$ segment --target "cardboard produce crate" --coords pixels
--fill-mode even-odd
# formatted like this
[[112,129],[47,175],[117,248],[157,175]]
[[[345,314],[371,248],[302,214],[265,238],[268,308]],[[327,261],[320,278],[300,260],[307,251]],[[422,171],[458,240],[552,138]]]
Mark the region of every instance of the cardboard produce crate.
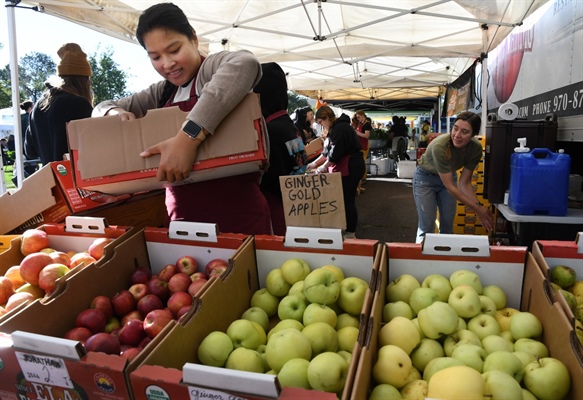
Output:
[[383,307],[386,303],[385,292],[388,283],[404,273],[412,274],[421,282],[428,274],[435,273],[447,276],[458,269],[470,269],[480,276],[483,286],[498,285],[503,289],[507,297],[506,306],[530,312],[537,316],[543,325],[543,341],[549,349],[550,355],[559,359],[568,367],[571,377],[571,398],[582,398],[583,394],[579,377],[583,375],[571,346],[565,346],[570,335],[568,319],[559,304],[550,300],[545,294],[545,279],[540,269],[526,247],[490,246],[486,237],[461,237],[457,235],[442,235],[428,234],[423,244],[387,243],[387,264],[381,266],[379,283],[373,302],[370,320],[368,324],[370,333],[361,354],[352,393],[354,399],[365,399],[373,388],[372,369],[377,360],[379,331],[381,327]]
[[[145,158],[138,156],[144,149],[175,136],[186,119],[187,114],[176,107],[166,108],[149,110],[145,117],[130,121],[122,121],[116,116],[109,116],[71,121],[67,126],[67,131],[73,167],[75,171],[75,183],[76,187],[112,194],[125,194],[160,189],[171,184],[157,180],[156,175],[161,155]],[[177,184],[184,184],[259,171],[267,164],[266,130],[262,117],[258,95],[254,93],[247,95],[235,109],[223,120],[214,133],[198,147],[198,155],[189,177]]]
[[[121,356],[95,352],[86,352],[79,342],[62,338],[65,332],[74,326],[76,315],[87,307],[95,296],[104,295],[111,297],[121,290],[129,287],[130,274],[136,266],[150,267],[153,273],[158,273],[167,263],[174,263],[183,255],[193,255],[197,261],[199,269],[204,267],[209,260],[215,258],[229,259],[249,237],[244,235],[216,235],[216,226],[209,224],[178,223],[167,229],[140,230],[116,246],[112,258],[100,265],[92,264],[67,279],[60,294],[47,303],[33,303],[25,313],[21,312],[0,323],[0,357],[5,368],[0,369],[0,398],[15,398],[36,392],[38,400],[52,393],[53,398],[90,399],[132,399],[133,395],[129,385],[128,373],[139,363],[140,357],[145,357],[172,328],[176,322],[172,321],[151,341],[131,363]],[[42,374],[36,360],[43,360],[51,375]]]
[[135,398],[145,398],[155,386],[158,395],[168,398],[187,398],[195,393],[202,398],[228,398],[263,399],[313,399],[332,400],[337,398],[334,394],[295,388],[280,389],[275,375],[244,372],[201,365],[198,360],[197,349],[202,340],[211,332],[216,330],[225,331],[232,321],[238,319],[249,306],[252,294],[264,285],[266,275],[290,258],[300,258],[306,261],[312,269],[329,264],[339,265],[347,276],[357,276],[370,283],[361,315],[360,337],[352,352],[352,359],[342,399],[349,399],[351,384],[364,336],[380,259],[378,257],[383,248],[374,240],[349,240],[342,242],[341,230],[313,228],[288,229],[287,237],[267,236],[256,236],[253,243],[247,243],[236,256],[229,272],[205,291],[198,301],[197,312],[187,321],[179,323],[130,375]]

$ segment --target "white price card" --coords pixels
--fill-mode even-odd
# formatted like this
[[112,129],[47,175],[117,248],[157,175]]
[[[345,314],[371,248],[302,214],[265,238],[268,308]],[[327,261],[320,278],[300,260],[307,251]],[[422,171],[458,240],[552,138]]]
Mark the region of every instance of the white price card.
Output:
[[190,386],[188,386],[190,400],[210,399],[225,400],[247,400],[246,398],[240,397],[230,394],[224,392],[206,389]]
[[73,383],[66,368],[65,361],[61,358],[47,356],[16,351],[16,356],[25,379],[31,382],[73,389]]

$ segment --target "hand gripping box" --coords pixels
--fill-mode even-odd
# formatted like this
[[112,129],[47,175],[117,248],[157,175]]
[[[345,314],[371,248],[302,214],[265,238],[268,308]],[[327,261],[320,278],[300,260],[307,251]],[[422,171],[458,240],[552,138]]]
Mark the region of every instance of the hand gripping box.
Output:
[[[358,342],[354,346],[344,389],[339,398],[346,400],[350,398],[352,380],[366,330],[365,323],[368,319],[376,277],[381,246],[374,240],[347,240],[343,242],[340,230],[316,228],[289,228],[286,237],[261,235],[256,237],[235,255],[232,265],[226,274],[220,277],[197,301],[196,312],[190,319],[178,323],[169,334],[143,361],[130,375],[132,388],[136,399],[148,398],[155,391],[160,398],[273,399],[310,399],[335,400],[336,394],[298,388],[281,388],[275,375],[241,371],[201,365],[197,353],[200,343],[210,332],[218,330],[223,332],[249,308],[252,295],[259,289],[264,288],[267,274],[291,258],[300,258],[307,262],[312,270],[327,264],[332,264],[341,267],[346,277],[355,276],[369,282],[362,309],[359,314],[360,326]],[[270,327],[279,321],[276,315],[270,322]]]
[[[78,341],[63,339],[64,333],[74,326],[77,314],[87,308],[94,297],[100,295],[111,297],[121,290],[129,287],[130,275],[136,266],[148,267],[156,274],[167,264],[174,263],[183,255],[190,255],[196,259],[199,272],[213,258],[229,259],[249,237],[244,235],[228,234],[217,234],[215,225],[207,224],[179,223],[167,229],[142,229],[116,246],[110,259],[101,265],[92,264],[67,279],[61,293],[46,304],[34,302],[26,313],[21,312],[0,323],[0,358],[4,365],[0,372],[0,398],[55,399],[133,399],[128,374],[139,362],[140,357],[145,357],[177,322],[172,320],[131,362],[119,355],[111,355],[99,352],[87,352]],[[210,285],[210,281],[200,290],[201,294]]]
[[[142,118],[131,121],[122,121],[116,116],[109,116],[71,121],[67,126],[67,131],[72,162],[75,172],[75,183],[76,187],[112,194],[128,194],[157,189],[171,185],[167,182],[158,181],[156,177],[160,154],[145,158],[138,155],[145,149],[167,139],[174,137],[181,128],[188,114],[176,107],[151,110]],[[251,92],[239,104],[219,125],[213,135],[209,135],[198,149],[197,159],[188,178],[178,184],[184,184],[259,171],[266,166],[268,150],[265,125],[262,117],[258,95]]]

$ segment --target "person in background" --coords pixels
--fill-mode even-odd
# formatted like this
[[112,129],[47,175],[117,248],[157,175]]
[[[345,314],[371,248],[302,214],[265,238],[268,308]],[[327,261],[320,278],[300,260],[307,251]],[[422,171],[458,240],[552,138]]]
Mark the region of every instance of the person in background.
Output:
[[[480,115],[470,112],[462,112],[457,116],[450,134],[439,135],[429,143],[426,151],[419,160],[413,179],[413,193],[418,215],[418,226],[416,242],[421,243],[427,233],[433,233],[436,219],[436,213],[439,209],[439,228],[441,234],[452,234],[454,219],[458,201],[471,208],[476,214],[485,228],[491,231],[494,227],[494,220],[491,211],[479,203],[471,183],[471,176],[482,157],[482,147],[478,140],[473,138],[479,133],[481,122]],[[458,176],[457,171],[463,167],[458,184]]]
[[20,108],[24,111],[25,111],[21,116],[22,141],[23,145],[24,143],[26,134],[26,130],[28,129],[30,122],[30,115],[32,111],[34,103],[30,100],[26,100],[20,104]]
[[262,64],[262,77],[259,83],[255,86],[254,91],[260,95],[262,113],[265,119],[268,133],[270,150],[269,165],[261,180],[261,190],[269,204],[273,231],[275,235],[284,236],[286,232],[286,227],[281,188],[279,178],[280,176],[300,174],[305,173],[307,156],[301,139],[294,124],[287,111],[288,106],[287,85],[286,75],[278,63],[271,62]]
[[423,122],[419,139],[419,143],[418,147],[422,148],[426,148],[428,144],[429,134],[431,130],[430,125],[428,120],[424,120]]
[[294,113],[295,115],[294,123],[305,146],[307,144],[316,137],[316,133],[312,127],[312,122],[314,119],[314,114],[312,109],[308,106],[296,109]]
[[5,166],[9,164],[10,160],[9,160],[7,152],[8,152],[7,145],[7,139],[5,138],[1,138],[0,141],[0,149],[2,162],[2,166]]
[[365,163],[361,153],[362,147],[353,129],[350,125],[350,118],[344,113],[337,117],[329,106],[321,106],[317,111],[315,117],[317,122],[329,131],[322,153],[317,159],[308,165],[307,169],[317,173],[340,172],[342,176],[343,195],[347,225],[344,237],[348,239],[355,238],[355,233],[358,221],[358,214],[355,202],[357,187],[365,171]]
[[[204,140],[212,141],[215,130],[221,121],[233,110],[261,79],[261,65],[253,54],[245,50],[233,52],[223,51],[205,57],[198,52],[199,38],[183,11],[173,3],[158,3],[144,10],[139,18],[136,33],[139,44],[145,49],[154,68],[164,79],[128,97],[98,104],[92,116],[118,115],[121,120],[129,120],[143,117],[149,109],[177,106],[188,114],[181,129],[171,138],[144,150],[140,155],[145,158],[160,153],[160,161],[157,173],[157,180],[176,184],[188,177],[196,160],[199,147]],[[257,171],[240,175],[194,183],[168,186],[166,190],[167,225],[171,220],[179,220],[217,224],[219,231],[248,234],[272,234],[268,203],[260,189],[261,172]]]
[[63,156],[69,152],[66,126],[69,121],[91,117],[93,102],[91,86],[91,80],[92,72],[86,55],[77,43],[68,43],[61,46],[57,53],[60,59],[57,69],[58,76],[49,78],[45,84],[47,89],[36,103],[31,113],[29,128],[26,132],[24,147],[25,156],[29,159],[39,159],[44,166],[49,162],[63,160]]
[[[365,164],[369,154],[369,138],[372,131],[371,119],[366,116],[364,110],[358,110],[355,112],[355,116],[358,122],[355,130],[362,147],[362,153]],[[362,186],[367,177],[366,167],[364,173],[358,184],[357,190],[357,194],[363,193],[366,189]]]

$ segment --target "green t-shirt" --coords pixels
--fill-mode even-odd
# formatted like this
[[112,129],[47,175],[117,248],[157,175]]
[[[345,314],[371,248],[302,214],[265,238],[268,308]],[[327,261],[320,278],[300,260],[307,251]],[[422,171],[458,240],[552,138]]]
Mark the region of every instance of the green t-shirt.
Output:
[[448,162],[445,156],[450,134],[441,134],[430,142],[425,152],[420,159],[418,163],[423,169],[431,173],[453,173],[463,167],[472,171],[476,168],[482,157],[482,147],[479,141],[473,137],[470,141],[465,152],[461,152],[451,145],[451,157]]

